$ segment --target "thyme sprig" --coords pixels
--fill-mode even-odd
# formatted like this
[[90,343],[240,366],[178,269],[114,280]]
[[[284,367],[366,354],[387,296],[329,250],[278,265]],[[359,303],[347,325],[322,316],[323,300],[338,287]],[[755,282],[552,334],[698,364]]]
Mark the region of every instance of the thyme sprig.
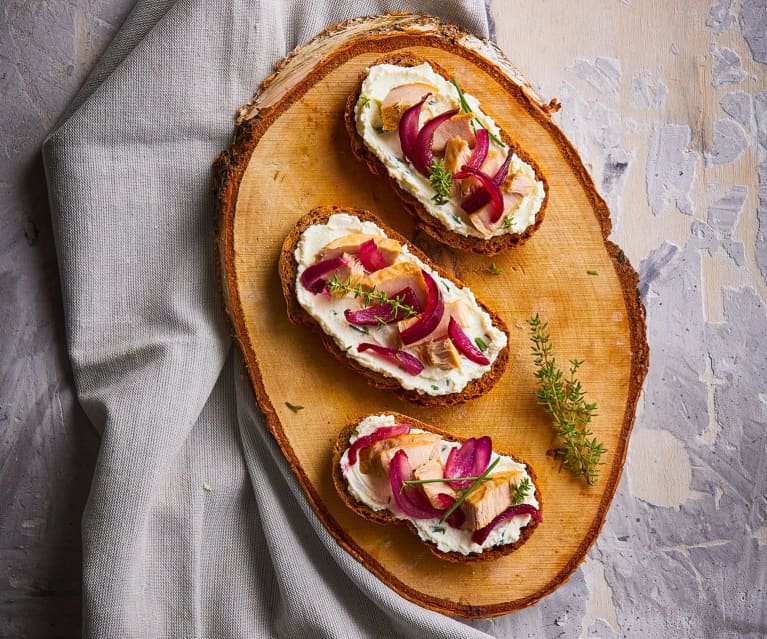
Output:
[[521,504],[529,492],[531,487],[530,481],[528,477],[526,477],[521,480],[519,484],[512,484],[513,492],[511,500],[512,500],[512,505],[517,505]]
[[434,159],[430,167],[429,180],[433,189],[435,190],[435,194],[431,199],[436,205],[441,205],[447,202],[452,184],[452,174],[446,169],[442,160]]
[[562,370],[558,368],[548,332],[548,323],[542,321],[537,313],[528,320],[533,353],[537,369],[534,375],[538,382],[539,387],[536,393],[538,403],[553,417],[553,427],[564,445],[555,451],[565,468],[584,479],[590,485],[595,484],[598,478],[601,459],[606,450],[602,443],[598,441],[588,426],[597,409],[596,403],[585,402],[585,393],[580,382],[576,377],[577,370],[583,364],[583,360],[570,359],[569,375],[565,376]]
[[369,289],[363,288],[360,283],[352,284],[350,278],[343,280],[339,279],[337,273],[334,273],[332,277],[327,283],[327,287],[330,293],[341,297],[351,294],[355,299],[359,299],[365,307],[376,305],[389,304],[393,314],[398,315],[400,311],[404,314],[404,320],[417,314],[414,307],[403,303],[404,296],[397,296],[390,298],[384,291],[376,291],[375,287]]

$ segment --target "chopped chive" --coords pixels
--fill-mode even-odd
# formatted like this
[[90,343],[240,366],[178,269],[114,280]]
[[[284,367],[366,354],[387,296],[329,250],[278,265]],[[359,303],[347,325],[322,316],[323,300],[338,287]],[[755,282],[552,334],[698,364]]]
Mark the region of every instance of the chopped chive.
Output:
[[483,352],[487,350],[487,345],[482,338],[478,337],[476,337],[474,341],[478,348]]
[[471,113],[472,111],[466,100],[462,90],[459,85],[455,77],[453,77],[451,81],[455,87],[458,93],[459,99],[463,112],[467,113]]
[[431,389],[436,390],[434,391],[439,390],[439,387],[437,385],[432,384],[431,387]]
[[458,224],[459,224],[463,225],[464,223],[462,219],[457,216],[453,215],[453,220]]
[[447,519],[463,502],[466,498],[482,481],[486,480],[491,471],[497,464],[500,460],[500,456],[496,458],[487,468],[483,474],[474,481],[442,516],[440,519],[440,523],[444,523]]
[[360,333],[365,334],[369,334],[369,331],[367,327],[361,327],[351,324],[350,323],[349,327],[354,330]]
[[441,526],[432,526],[431,529],[433,532],[438,533],[445,533],[445,528]]
[[597,276],[598,274],[599,273],[595,270],[594,270],[591,269],[586,271],[588,275]]
[[285,404],[288,408],[295,412],[297,412],[306,408],[302,405],[293,404],[293,403],[286,401]]

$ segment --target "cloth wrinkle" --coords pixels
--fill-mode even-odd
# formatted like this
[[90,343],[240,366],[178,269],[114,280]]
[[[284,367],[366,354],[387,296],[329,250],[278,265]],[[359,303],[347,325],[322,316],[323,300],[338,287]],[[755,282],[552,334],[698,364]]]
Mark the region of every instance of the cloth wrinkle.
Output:
[[472,32],[488,36],[488,21],[483,0],[364,1],[355,4],[333,0],[296,0],[218,3],[208,0],[140,0],[43,147],[64,305],[68,347],[80,403],[103,438],[82,523],[84,636],[88,638],[239,637],[411,637],[418,638],[488,637],[468,623],[428,611],[395,594],[340,547],[318,518],[259,412],[241,355],[233,347],[216,277],[210,163],[232,140],[235,113],[286,55],[328,26],[356,16],[395,11],[435,14]]

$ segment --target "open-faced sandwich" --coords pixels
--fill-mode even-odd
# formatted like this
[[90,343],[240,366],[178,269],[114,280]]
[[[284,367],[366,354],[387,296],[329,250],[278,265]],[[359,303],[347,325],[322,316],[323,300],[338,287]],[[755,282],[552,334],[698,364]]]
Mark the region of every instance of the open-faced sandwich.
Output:
[[455,248],[486,254],[493,254],[523,242],[537,229],[543,219],[547,198],[547,182],[530,156],[513,144],[508,134],[500,129],[474,96],[461,90],[459,81],[434,64],[406,54],[392,54],[368,68],[355,93],[348,99],[345,118],[354,153],[376,174],[387,175],[397,194],[424,230],[436,239]]
[[491,439],[486,436],[461,440],[432,426],[398,413],[386,413],[365,417],[347,426],[339,435],[333,451],[333,479],[338,493],[348,506],[367,519],[381,523],[404,523],[440,558],[460,562],[472,562],[496,559],[511,552],[523,544],[541,521],[541,499],[531,468],[510,455],[493,450]]
[[489,390],[503,373],[508,357],[508,331],[503,321],[480,302],[468,288],[431,263],[423,253],[371,214],[361,210],[322,206],[302,217],[284,242],[278,266],[289,317],[293,322],[307,325],[319,332],[327,350],[368,380],[374,387],[393,390],[406,399],[424,405],[452,405],[480,396]]

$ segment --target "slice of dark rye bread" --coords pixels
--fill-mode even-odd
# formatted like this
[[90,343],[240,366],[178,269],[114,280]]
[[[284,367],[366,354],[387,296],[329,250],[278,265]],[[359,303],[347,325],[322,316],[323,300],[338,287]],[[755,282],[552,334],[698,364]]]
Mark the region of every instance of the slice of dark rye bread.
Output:
[[[451,231],[427,211],[417,198],[399,186],[396,180],[390,176],[384,164],[367,146],[357,130],[355,115],[355,107],[360,95],[362,84],[367,74],[361,74],[354,93],[348,97],[345,113],[345,123],[354,156],[366,164],[372,173],[386,177],[394,191],[405,207],[416,219],[417,226],[438,241],[454,248],[489,255],[493,255],[523,243],[528,240],[541,224],[544,217],[549,195],[548,182],[537,164],[529,153],[515,145],[506,132],[501,129],[501,137],[511,151],[532,167],[538,180],[543,183],[545,194],[534,223],[526,228],[522,233],[508,233],[486,239],[461,235]],[[429,62],[435,72],[450,81],[453,75],[432,61],[423,59],[407,52],[394,52],[376,60],[370,66],[386,63],[407,67]]]
[[[395,392],[400,398],[425,406],[451,406],[479,397],[489,391],[502,375],[505,370],[508,359],[508,345],[502,349],[488,371],[480,378],[470,381],[460,393],[435,396],[403,388],[397,380],[369,369],[349,357],[336,343],[300,305],[295,294],[298,265],[294,255],[295,249],[302,233],[311,226],[326,223],[331,215],[341,213],[350,214],[364,221],[374,222],[389,237],[409,246],[409,252],[459,288],[465,288],[465,285],[431,262],[427,256],[411,242],[390,228],[374,215],[364,210],[334,206],[323,206],[314,209],[299,219],[283,244],[278,267],[289,318],[295,323],[305,325],[319,334],[324,346],[329,353],[366,379],[371,386]],[[477,305],[490,315],[493,324],[509,338],[509,331],[504,321],[477,298]]]
[[[397,519],[389,510],[375,511],[355,499],[347,490],[347,484],[340,467],[340,460],[345,450],[350,446],[349,441],[359,423],[365,419],[366,415],[347,425],[339,434],[332,451],[332,477],[337,492],[346,505],[359,515],[371,521],[382,524],[398,524],[407,527],[436,557],[456,563],[475,563],[495,560],[511,553],[524,544],[540,523],[532,518],[528,524],[521,529],[520,537],[516,542],[486,549],[481,553],[474,553],[467,555],[454,551],[450,552],[440,552],[435,544],[420,539],[416,528],[409,520]],[[460,442],[464,440],[443,430],[408,416],[392,411],[383,411],[379,414],[393,415],[397,424],[407,423],[413,428],[431,432],[439,435],[449,442]],[[511,457],[515,461],[524,464],[535,488],[535,496],[539,504],[538,510],[542,513],[543,501],[537,485],[535,473],[530,465],[509,452],[494,447],[494,452]]]

